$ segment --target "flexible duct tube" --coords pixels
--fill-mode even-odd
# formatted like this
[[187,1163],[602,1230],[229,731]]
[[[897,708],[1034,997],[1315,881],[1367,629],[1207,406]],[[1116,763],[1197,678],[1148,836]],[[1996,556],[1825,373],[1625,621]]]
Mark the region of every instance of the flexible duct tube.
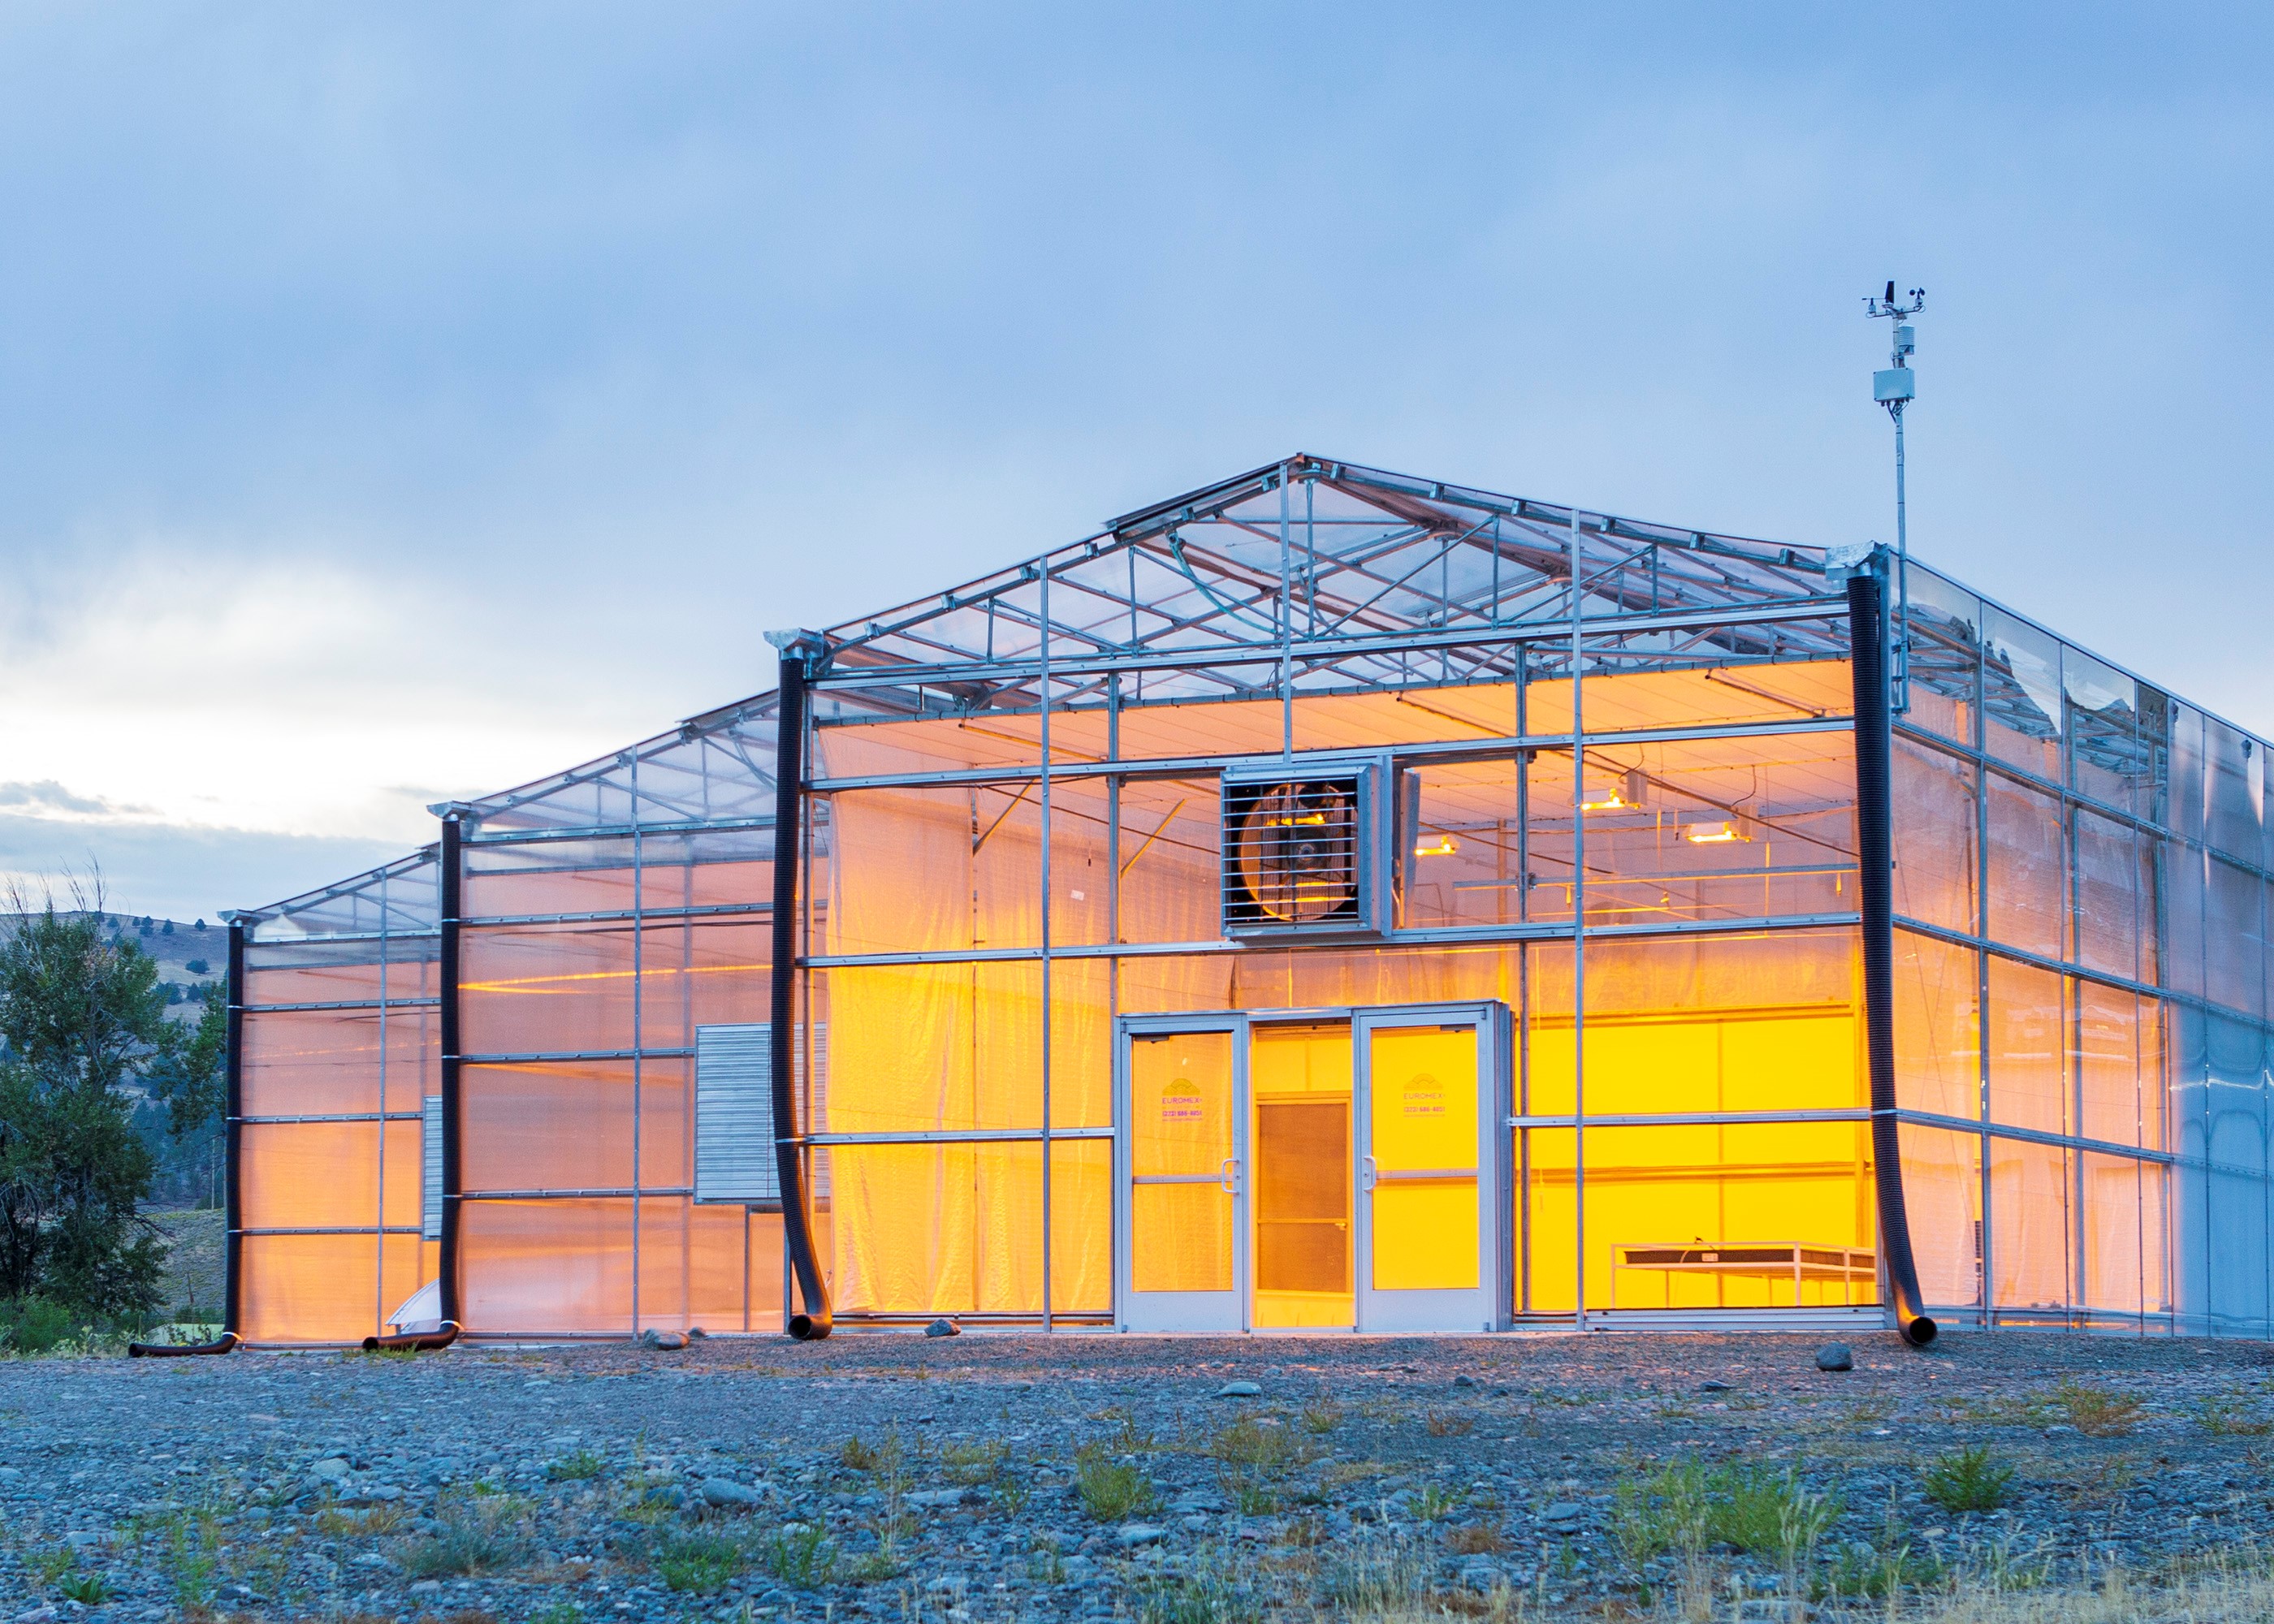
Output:
[[365,1351],[389,1350],[433,1350],[448,1347],[461,1335],[461,1327],[454,1320],[446,1320],[434,1331],[366,1336],[361,1345]]
[[796,1129],[793,1082],[797,880],[801,853],[802,745],[805,715],[805,670],[802,653],[794,644],[784,650],[779,666],[772,929],[770,1066],[772,1101],[786,1244],[804,1307],[802,1312],[785,1313],[787,1334],[800,1341],[825,1339],[832,1331],[832,1309],[813,1248]]
[[136,1342],[129,1342],[128,1357],[139,1358],[160,1357],[203,1357],[227,1354],[240,1345],[240,1339],[234,1331],[224,1331],[219,1338],[204,1342],[186,1344],[151,1344]]
[[1924,1311],[1907,1218],[1897,1120],[1894,1034],[1891,804],[1891,727],[1883,587],[1876,574],[1860,570],[1847,581],[1851,628],[1860,896],[1868,1063],[1879,1229],[1899,1327],[1910,1344],[1924,1347],[1936,1338],[1937,1325]]

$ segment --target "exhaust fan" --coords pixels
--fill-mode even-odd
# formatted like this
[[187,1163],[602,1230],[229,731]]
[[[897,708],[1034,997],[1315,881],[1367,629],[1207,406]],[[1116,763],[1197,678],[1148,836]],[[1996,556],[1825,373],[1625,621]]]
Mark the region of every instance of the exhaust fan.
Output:
[[1233,936],[1379,934],[1389,928],[1395,887],[1389,763],[1342,756],[1269,761],[1226,769],[1223,792],[1222,867],[1223,928]]

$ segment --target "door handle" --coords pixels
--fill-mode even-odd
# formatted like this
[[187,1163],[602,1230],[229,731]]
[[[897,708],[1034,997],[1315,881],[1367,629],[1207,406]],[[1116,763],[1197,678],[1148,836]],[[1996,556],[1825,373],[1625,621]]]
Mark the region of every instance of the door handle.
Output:
[[1239,1162],[1237,1157],[1226,1157],[1220,1165],[1219,1184],[1226,1193],[1237,1196],[1239,1192],[1238,1186]]
[[1375,1186],[1378,1176],[1375,1160],[1372,1155],[1366,1155],[1360,1159],[1360,1191],[1370,1192]]

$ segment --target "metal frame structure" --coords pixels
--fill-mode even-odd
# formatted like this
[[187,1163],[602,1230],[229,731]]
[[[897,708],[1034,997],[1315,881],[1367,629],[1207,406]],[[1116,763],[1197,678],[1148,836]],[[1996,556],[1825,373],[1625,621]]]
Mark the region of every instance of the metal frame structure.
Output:
[[[2054,1129],[1999,1111],[1991,1025],[1978,1019],[1975,1110],[1919,1093],[1894,993],[1872,997],[1892,1053],[1886,1089],[1849,1103],[1665,1112],[1589,1107],[1594,961],[1654,942],[1815,941],[1855,959],[1927,939],[1974,953],[1977,1017],[1997,959],[2116,989],[2207,1020],[2264,1022],[2264,982],[2248,1010],[2140,967],[2128,976],[1999,936],[1987,914],[1995,853],[1987,793],[1974,795],[1975,912],[1961,925],[1905,913],[1901,883],[1885,926],[1846,890],[1870,856],[1759,804],[1690,801],[1811,853],[1788,869],[1760,868],[1754,909],[1712,868],[1674,878],[1713,898],[1635,911],[1615,838],[1589,828],[1591,778],[1653,750],[1849,749],[1858,708],[1771,679],[1851,662],[1851,574],[1886,584],[1893,560],[1648,523],[1299,455],[1138,511],[1008,569],[858,622],[780,639],[798,702],[785,741],[781,689],[723,707],[608,756],[491,797],[442,808],[443,846],[319,893],[238,915],[249,970],[235,978],[251,1096],[260,1096],[264,1023],[292,1010],[252,988],[264,971],[412,944],[435,966],[432,995],[328,1004],[341,1017],[433,1008],[432,1078],[444,1104],[444,1226],[418,1264],[471,1334],[601,1335],[717,1317],[735,1297],[704,1260],[737,1233],[742,1326],[901,1321],[945,1307],[975,1321],[1099,1324],[1112,1304],[1061,1293],[1057,1183],[1089,1189],[1115,1125],[1085,1117],[1062,1008],[1100,997],[1109,1019],[1153,1008],[1133,984],[1239,963],[1294,985],[1316,950],[1132,926],[1130,868],[1181,838],[1177,787],[1209,779],[1232,759],[1295,758],[1325,748],[1323,715],[1419,775],[1506,771],[1510,810],[1483,843],[1506,842],[1493,916],[1402,921],[1366,951],[1404,965],[1495,958],[1518,1031],[1513,1178],[1529,1190],[1545,1147],[1570,1147],[1570,1300],[1549,1304],[1528,1215],[1517,1223],[1516,1322],[1623,1323],[1590,1302],[1592,1270],[1638,1236],[1587,1236],[1589,1146],[1646,1125],[1833,1128],[1905,1147],[1877,1161],[1883,1212],[1922,1132],[1973,1144],[1982,1255],[1971,1298],[1935,1295],[1952,1273],[1921,1253],[1926,1300],[1901,1304],[1908,1317],[2266,1330],[2264,1034],[2259,1026],[2255,1164],[2202,1126],[2201,1145],[2087,1136],[2082,1086],[2062,1060],[2069,1107]],[[2252,853],[2225,852],[2172,785],[2175,748],[2147,738],[2136,681],[2126,761],[2148,763],[2170,808],[2107,806],[2068,764],[2079,751],[2005,628],[2050,635],[1910,566],[1914,695],[1969,683],[1972,733],[1958,739],[1929,702],[1895,726],[1892,790],[1858,782],[1904,870],[1912,760],[1927,750],[1988,783],[2024,780],[2057,801],[2070,848],[2081,809],[2187,854],[2274,883],[2261,743]],[[1035,1096],[1020,1120],[840,1126],[810,1045],[791,1043],[863,975],[960,967],[1038,999]],[[833,1304],[828,1249],[844,1241],[833,1195],[867,1155],[927,1147],[1035,1169],[1032,1287],[1010,1305]],[[2084,1255],[2087,1156],[2157,1172],[2172,1188],[2161,1274],[2127,1304],[1999,1302],[1993,1166],[2007,1145],[2050,1147],[2067,1168],[2063,1246]],[[1007,930],[903,943],[857,936],[844,867],[865,808],[892,798],[968,808],[973,869],[1023,840],[1033,917]],[[790,1211],[764,1229],[695,1208],[682,1148],[695,1026],[720,1019],[771,1023]],[[2255,1312],[2222,1312],[2186,1287],[2187,1204],[2210,1220],[2213,1183],[2246,1171],[2262,1214]],[[501,1179],[493,1144],[519,1110],[562,1117],[595,1152],[544,1146],[526,1165],[559,1173]],[[1649,716],[1598,705],[1600,679],[1693,680],[1721,709]],[[558,1222],[583,1272],[554,1314],[530,1280],[497,1287]],[[258,1244],[231,1284],[251,1340],[339,1340],[261,1317]],[[1568,1109],[1531,1070],[1550,1028],[1569,1031]],[[1078,835],[1084,861],[1111,873],[1102,906],[1076,916],[1066,891]],[[2050,778],[2000,748],[2034,716],[2050,723]],[[2206,1083],[2159,1049],[2153,1089],[2173,1101]],[[1900,1274],[1901,1222],[1860,1243]],[[261,1188],[259,1141],[235,1154],[231,1187]],[[2157,857],[2158,944],[2175,920]],[[1936,605],[1976,604],[1970,640]],[[764,1252],[777,1229],[787,1235],[788,1267]],[[1552,964],[1561,1006],[1539,1002]]]

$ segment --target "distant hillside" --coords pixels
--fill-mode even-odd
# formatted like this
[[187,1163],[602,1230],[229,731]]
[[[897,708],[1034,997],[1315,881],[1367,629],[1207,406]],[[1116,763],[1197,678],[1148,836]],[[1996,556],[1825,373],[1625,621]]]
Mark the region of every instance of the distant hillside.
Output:
[[[179,989],[179,1001],[169,1008],[169,1018],[194,1022],[200,1011],[199,996],[226,996],[227,929],[217,919],[181,921],[113,913],[102,915],[107,932],[130,941],[158,962],[160,981]],[[22,915],[0,914],[0,933],[11,932]],[[58,910],[60,917],[79,917],[72,911]],[[210,994],[197,995],[192,989],[210,987]]]

